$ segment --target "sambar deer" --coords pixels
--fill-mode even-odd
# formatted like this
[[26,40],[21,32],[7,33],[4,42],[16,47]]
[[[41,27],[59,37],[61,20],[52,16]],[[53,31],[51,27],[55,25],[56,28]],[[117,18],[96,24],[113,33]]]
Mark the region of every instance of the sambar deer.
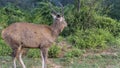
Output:
[[63,30],[67,25],[66,21],[65,21],[63,13],[61,14],[59,14],[55,12],[51,13],[51,14],[53,18],[53,24],[50,26],[46,25],[42,25],[41,23],[41,25],[24,22],[20,22],[14,23],[12,24],[2,31],[2,37],[9,46],[10,44],[11,49],[13,50],[12,54],[13,60],[13,64],[14,68],[16,68],[16,60],[20,60],[19,61],[23,68],[27,68],[26,67],[22,59],[22,55],[25,48],[39,48],[41,53],[42,63],[42,68],[47,68],[47,63],[46,65],[47,61],[48,49],[56,39],[59,35],[59,33],[63,31]]

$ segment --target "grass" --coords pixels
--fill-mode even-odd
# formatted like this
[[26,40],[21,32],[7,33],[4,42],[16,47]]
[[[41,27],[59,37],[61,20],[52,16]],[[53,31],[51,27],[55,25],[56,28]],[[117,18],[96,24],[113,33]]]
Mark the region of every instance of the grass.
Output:
[[[55,64],[61,66],[60,68],[120,68],[120,48],[116,47],[113,47],[109,48],[107,51],[107,49],[101,52],[94,51],[94,54],[92,51],[88,53],[88,52],[86,53],[82,56],[78,58],[49,58],[50,61]],[[41,59],[39,58],[29,58],[25,57],[23,58],[25,63],[25,64],[27,67],[28,68],[41,68]],[[0,56],[0,68],[12,68],[12,58],[9,56]],[[17,68],[21,68],[20,63],[19,65],[18,63]],[[48,68],[58,68],[56,67],[49,67],[50,65],[49,66],[48,64]]]
[[[52,60],[55,64],[63,66],[60,68],[120,68],[120,57],[107,57],[109,58],[105,57],[101,57],[89,56],[90,57],[78,58],[71,58],[73,59],[69,62],[65,61],[65,58],[61,58],[57,59],[59,58],[53,59],[49,59]],[[37,68],[41,67],[41,60],[39,58],[35,59],[29,58],[23,58],[25,63],[27,67],[28,68]],[[8,56],[4,57],[0,57],[0,62],[1,60],[0,64],[0,68],[12,68],[12,59],[11,61],[12,58]],[[18,63],[17,68],[21,68],[21,67]]]

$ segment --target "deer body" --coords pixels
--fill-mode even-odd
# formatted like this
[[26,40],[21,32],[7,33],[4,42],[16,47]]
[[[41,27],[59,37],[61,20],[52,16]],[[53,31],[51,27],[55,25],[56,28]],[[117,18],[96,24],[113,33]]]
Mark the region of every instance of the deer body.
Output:
[[25,65],[22,60],[22,55],[24,51],[24,48],[39,48],[41,51],[42,64],[42,68],[46,68],[47,66],[46,67],[47,59],[48,49],[54,41],[55,41],[59,34],[64,28],[65,26],[66,28],[67,24],[64,19],[65,18],[61,16],[56,14],[52,14],[54,21],[52,25],[51,26],[45,25],[41,25],[29,23],[24,23],[20,22],[12,24],[8,27],[2,31],[2,36],[5,41],[5,42],[9,44],[13,51],[12,55],[13,54],[14,61],[13,59],[14,67],[15,68],[16,68],[16,59],[18,59],[21,64],[23,68],[26,68]]
[[55,37],[53,32],[50,26],[44,25],[40,25],[29,23],[15,23],[9,26],[9,27],[4,30],[3,31],[3,38],[8,42],[6,43],[11,44],[12,48],[15,41],[16,44],[20,44],[18,46],[18,48],[21,43],[22,47],[29,48],[36,48],[45,47],[49,47],[50,44],[55,41],[56,37]]

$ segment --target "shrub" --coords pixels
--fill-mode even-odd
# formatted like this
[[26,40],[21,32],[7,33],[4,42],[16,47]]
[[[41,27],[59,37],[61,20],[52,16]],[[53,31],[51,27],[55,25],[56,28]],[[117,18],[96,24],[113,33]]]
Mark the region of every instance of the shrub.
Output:
[[106,30],[110,31],[114,36],[118,36],[119,35],[120,27],[120,23],[117,21],[109,17],[102,16],[94,15],[96,22],[96,27]]
[[72,48],[72,49],[67,52],[66,51],[65,57],[70,58],[76,57],[80,57],[82,54],[83,53],[80,49],[76,48]]
[[82,48],[106,48],[108,43],[112,43],[114,41],[114,37],[109,31],[101,29],[86,29],[88,30],[83,31],[85,30],[77,30],[74,35],[70,35],[68,38],[68,41],[72,43],[75,47]]
[[24,12],[23,14],[23,12],[20,8],[16,7],[15,6],[10,4],[11,5],[8,5],[2,8],[0,8],[1,9],[0,14],[1,15],[0,18],[1,18],[0,23],[3,24],[1,25],[5,27],[6,26],[11,24],[12,23],[20,21],[26,21],[26,17],[27,19],[26,14],[29,14]]
[[27,57],[34,58],[39,58],[41,54],[40,53],[40,49],[29,49],[28,54],[27,52]]
[[60,55],[61,48],[58,46],[54,44],[53,44],[50,49],[49,48],[48,54],[50,58],[54,58],[58,57],[59,53]]
[[11,55],[12,50],[11,49],[10,47],[6,45],[2,39],[0,39],[0,56],[6,56]]

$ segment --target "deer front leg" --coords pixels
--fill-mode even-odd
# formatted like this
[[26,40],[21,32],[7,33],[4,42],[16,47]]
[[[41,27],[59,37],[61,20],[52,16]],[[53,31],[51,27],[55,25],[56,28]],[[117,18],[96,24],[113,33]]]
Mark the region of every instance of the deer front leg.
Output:
[[46,48],[41,48],[41,52],[42,64],[42,68],[47,68],[47,61],[48,49]]
[[16,57],[14,57],[13,62],[13,67],[16,68]]

